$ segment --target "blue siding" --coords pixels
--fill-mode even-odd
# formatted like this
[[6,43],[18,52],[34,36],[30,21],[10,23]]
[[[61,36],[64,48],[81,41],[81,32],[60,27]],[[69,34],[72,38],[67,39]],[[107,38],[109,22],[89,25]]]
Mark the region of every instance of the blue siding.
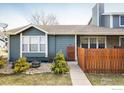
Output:
[[[102,22],[102,26],[105,27],[110,27],[110,15],[103,15],[102,19],[103,17]],[[120,28],[119,23],[119,15],[113,15],[113,28]],[[121,28],[122,28],[122,27],[121,26]]]
[[102,15],[104,12],[104,4],[102,3],[100,4],[99,5],[99,26],[102,26]]
[[119,26],[119,16],[118,15],[114,15],[113,18],[113,28],[118,28]]
[[80,35],[78,35],[77,38],[77,47],[80,47]]
[[108,15],[103,15],[102,18],[102,26],[105,27],[110,27],[110,16]]
[[64,54],[66,58],[67,53],[66,55],[66,50],[67,46],[71,45],[75,45],[75,37],[73,36],[56,36],[56,53],[60,51],[62,51]]
[[[54,58],[57,52],[62,51],[64,54],[66,58],[66,50],[67,46],[72,45],[74,46],[75,44],[75,36],[73,35],[55,35],[57,36],[53,35],[48,35],[48,57],[50,58]],[[11,61],[13,59],[18,59],[20,56],[20,34],[16,35],[10,36],[10,57]],[[45,35],[45,33],[37,30],[38,29],[31,28],[27,30],[22,33],[22,35]],[[29,57],[27,58],[34,57],[43,57],[41,58],[45,57],[45,53],[22,53],[22,56]]]
[[55,56],[56,52],[56,46],[55,41],[56,43],[55,39],[55,35],[49,35],[48,38],[48,55],[51,59],[52,58]]
[[99,26],[102,26],[102,13],[104,13],[104,4],[100,3],[102,4],[96,4],[92,9],[92,24],[97,26],[97,22],[99,22]]
[[67,53],[66,55],[66,50],[67,46],[72,45],[74,46],[75,44],[75,36],[73,35],[74,36],[64,35],[60,35],[54,36],[50,35],[48,41],[49,39],[48,44],[49,48],[48,49],[49,53],[48,51],[49,57],[53,58],[56,54],[57,52],[62,51],[64,54],[66,58]]
[[[20,56],[20,34],[16,35],[10,36],[10,54],[9,57],[10,55],[10,60],[17,60]],[[39,30],[32,27],[22,32],[22,35],[30,35],[28,36],[33,35],[45,35],[45,33],[40,31]],[[23,53],[22,56],[29,57],[34,57],[32,56],[37,57],[35,56],[40,57],[45,57],[45,53],[29,53],[31,54],[27,53]]]
[[92,23],[93,25],[97,25],[97,5],[95,5],[92,9]]
[[40,31],[37,29],[32,27],[28,29],[24,31],[23,31],[22,35],[45,35],[45,33],[41,31]]
[[20,56],[20,35],[19,34],[17,35],[11,35],[10,38],[10,52],[9,57],[10,55],[10,60],[17,60]]
[[23,53],[23,56],[28,57],[45,57],[45,53]]
[[[33,35],[34,36],[45,35],[45,33],[35,28],[32,27],[22,32],[23,37],[24,36],[28,36]],[[22,56],[29,57],[45,57],[45,53],[23,53]]]

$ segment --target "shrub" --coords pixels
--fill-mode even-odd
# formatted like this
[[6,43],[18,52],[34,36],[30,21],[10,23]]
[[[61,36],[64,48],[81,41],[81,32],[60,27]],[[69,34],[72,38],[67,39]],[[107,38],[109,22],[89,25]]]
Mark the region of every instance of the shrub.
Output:
[[52,63],[51,71],[52,71],[56,74],[64,74],[68,72],[69,72],[69,68],[65,60],[64,55],[62,52],[58,52],[56,55],[55,59],[53,60],[55,61],[53,65]]
[[26,58],[24,57],[21,58],[20,57],[14,65],[13,71],[16,73],[19,73],[24,72],[29,69],[31,65],[28,63]]
[[6,64],[6,60],[2,57],[0,57],[0,69],[5,67]]

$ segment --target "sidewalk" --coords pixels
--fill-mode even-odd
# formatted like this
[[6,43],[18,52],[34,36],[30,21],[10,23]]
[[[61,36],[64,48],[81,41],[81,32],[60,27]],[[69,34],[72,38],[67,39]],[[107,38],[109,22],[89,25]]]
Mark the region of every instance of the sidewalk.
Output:
[[68,64],[70,67],[70,75],[72,80],[72,84],[75,85],[86,85],[90,86],[91,85],[90,81],[89,81],[84,73],[80,68],[77,63],[78,62],[68,62]]

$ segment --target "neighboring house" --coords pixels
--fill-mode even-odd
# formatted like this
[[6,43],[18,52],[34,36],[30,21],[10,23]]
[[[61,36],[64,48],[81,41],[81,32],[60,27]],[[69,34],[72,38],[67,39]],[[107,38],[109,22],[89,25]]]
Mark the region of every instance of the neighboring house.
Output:
[[120,46],[124,47],[124,28],[123,30],[124,24],[124,18],[123,13],[104,13],[104,4],[97,4],[93,7],[92,12],[92,17],[89,23],[89,25],[50,25],[46,26],[36,25],[32,25],[32,24],[22,27],[13,29],[7,32],[9,36],[9,60],[15,60],[19,58],[20,57],[25,56],[30,59],[30,58],[34,57],[47,58],[54,58],[54,57],[58,51],[62,51],[64,54],[66,58],[67,56],[67,52],[66,50],[68,46],[74,46],[75,48],[75,60],[77,60],[77,47],[88,48],[113,48],[116,46]]

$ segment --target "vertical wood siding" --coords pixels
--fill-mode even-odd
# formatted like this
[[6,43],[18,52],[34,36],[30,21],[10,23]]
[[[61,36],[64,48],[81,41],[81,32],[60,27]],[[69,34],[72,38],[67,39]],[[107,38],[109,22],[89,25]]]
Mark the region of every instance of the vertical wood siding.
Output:
[[124,49],[116,49],[112,48],[108,49],[110,48],[106,49],[90,49],[78,48],[78,61],[79,65],[84,72],[89,72],[104,73],[123,73],[124,71]]

